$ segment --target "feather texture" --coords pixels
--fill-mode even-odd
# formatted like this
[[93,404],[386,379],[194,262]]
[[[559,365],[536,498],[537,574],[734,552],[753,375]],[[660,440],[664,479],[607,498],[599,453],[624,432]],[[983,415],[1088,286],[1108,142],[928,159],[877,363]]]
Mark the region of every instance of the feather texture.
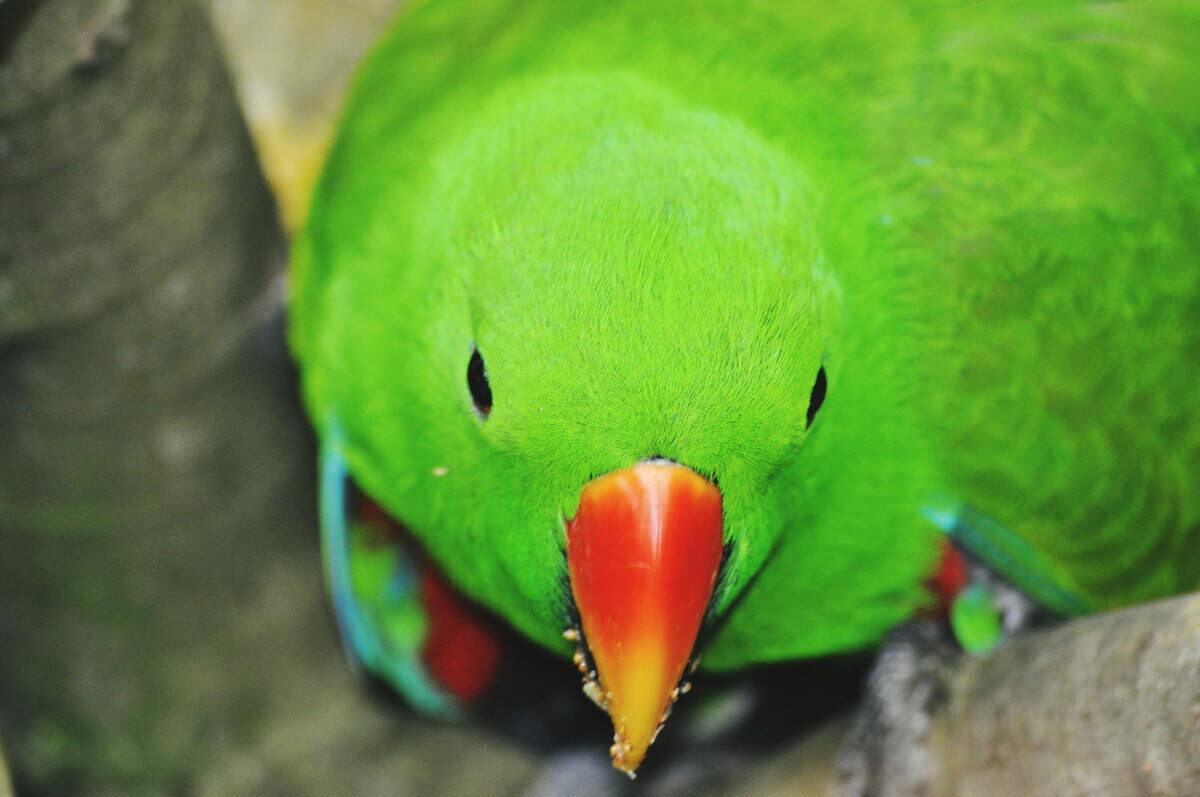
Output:
[[[314,419],[341,418],[346,462],[358,483],[410,526],[457,584],[543,644],[566,652],[563,525],[587,479],[651,456],[671,457],[718,481],[724,494],[727,554],[704,664],[717,668],[868,646],[927,599],[921,583],[935,565],[940,532],[921,512],[933,496],[949,496],[1035,549],[1074,599],[1105,607],[1200,585],[1200,141],[1200,9],[1187,2],[840,3],[414,2],[364,65],[295,252],[292,335]],[[485,421],[473,410],[465,369],[476,346],[485,362],[495,405]],[[808,398],[820,368],[828,375],[828,399],[807,429]]]

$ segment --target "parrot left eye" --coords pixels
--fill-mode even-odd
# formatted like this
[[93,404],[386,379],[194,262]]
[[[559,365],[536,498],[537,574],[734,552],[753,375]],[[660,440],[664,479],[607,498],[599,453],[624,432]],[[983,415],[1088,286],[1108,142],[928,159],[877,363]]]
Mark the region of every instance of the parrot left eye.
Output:
[[825,372],[823,366],[819,370],[811,393],[809,405],[806,416],[806,429],[811,427],[816,414],[823,402],[826,394],[827,384]]
[[467,383],[476,411],[482,419],[486,419],[490,413],[493,399],[485,365],[482,357],[477,347],[473,347],[467,371]]

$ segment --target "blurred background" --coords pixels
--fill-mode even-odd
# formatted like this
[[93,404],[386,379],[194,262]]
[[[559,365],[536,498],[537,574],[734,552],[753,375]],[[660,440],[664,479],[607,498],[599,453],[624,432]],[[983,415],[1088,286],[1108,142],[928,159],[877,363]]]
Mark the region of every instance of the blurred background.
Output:
[[392,0],[205,0],[266,176],[278,200],[281,218],[287,230],[294,230],[303,217],[308,197],[335,127],[342,97],[358,61],[396,14],[402,3]]
[[453,726],[415,717],[382,690],[357,680],[342,656],[323,592],[314,513],[313,440],[296,400],[295,380],[283,335],[288,234],[299,225],[353,67],[400,5],[391,0],[0,0],[0,742],[18,794],[652,794],[825,792],[835,737],[828,729],[803,746],[791,745],[796,728],[839,707],[858,688],[862,664],[821,664],[765,671],[753,682],[715,683],[710,701],[682,705],[636,785],[608,767],[606,719],[580,696],[572,668],[529,651],[520,671],[536,673],[537,696],[515,684],[473,722]]

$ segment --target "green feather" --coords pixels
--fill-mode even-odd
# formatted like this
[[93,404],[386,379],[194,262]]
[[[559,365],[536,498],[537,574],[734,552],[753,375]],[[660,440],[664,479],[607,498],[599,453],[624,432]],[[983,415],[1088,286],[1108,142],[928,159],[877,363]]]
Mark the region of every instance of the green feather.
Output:
[[[362,67],[294,256],[292,335],[314,419],[341,418],[347,467],[360,485],[410,527],[456,583],[544,645],[567,652],[563,522],[589,478],[652,456],[668,456],[718,480],[723,494],[728,552],[703,661],[713,668],[866,647],[923,603],[940,533],[920,510],[942,494],[1012,537],[992,547],[1021,553],[1044,592],[1100,608],[1200,586],[1200,207],[1199,6],[1186,2],[1054,3],[514,2],[414,2]],[[483,354],[495,404],[485,421],[474,411],[465,373],[474,346]],[[805,426],[810,389],[824,366],[829,396],[810,429]]]
[[991,593],[986,587],[976,586],[966,590],[955,599],[951,605],[950,622],[956,638],[965,651],[974,654],[984,654],[993,649],[1003,636],[1002,623],[1000,613],[993,601]]

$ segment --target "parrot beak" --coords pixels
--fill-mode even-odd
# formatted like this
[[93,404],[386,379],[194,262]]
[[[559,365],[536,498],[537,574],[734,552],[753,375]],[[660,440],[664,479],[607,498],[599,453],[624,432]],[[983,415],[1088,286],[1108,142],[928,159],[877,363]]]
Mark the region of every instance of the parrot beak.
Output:
[[722,557],[722,497],[716,485],[686,467],[666,460],[650,460],[594,479],[585,486],[575,518],[567,522],[567,557],[572,591],[581,622],[583,642],[575,660],[585,677],[584,692],[611,715],[615,731],[612,763],[632,778],[674,701],[687,684],[682,683],[715,584]]

